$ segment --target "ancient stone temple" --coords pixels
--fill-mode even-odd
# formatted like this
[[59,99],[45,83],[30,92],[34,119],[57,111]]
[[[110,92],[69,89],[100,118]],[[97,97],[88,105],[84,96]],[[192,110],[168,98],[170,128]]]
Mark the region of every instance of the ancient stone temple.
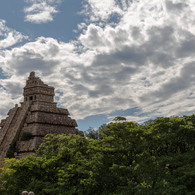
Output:
[[54,102],[54,88],[47,85],[43,83],[40,78],[36,77],[34,72],[31,72],[29,77],[24,88],[24,100],[21,104],[21,106],[15,105],[8,113],[8,117],[0,122],[1,127],[0,132],[0,159],[7,157],[13,157],[20,158],[30,154],[33,154],[35,151],[43,141],[43,137],[47,134],[51,133],[60,134],[76,134],[83,135],[83,133],[75,128],[77,125],[76,121],[70,118],[68,110],[56,107],[56,102]]

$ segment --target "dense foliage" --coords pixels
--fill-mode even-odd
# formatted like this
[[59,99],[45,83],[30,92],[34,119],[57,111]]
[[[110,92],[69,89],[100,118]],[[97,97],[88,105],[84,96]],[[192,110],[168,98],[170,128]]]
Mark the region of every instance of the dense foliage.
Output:
[[95,139],[73,135],[47,135],[44,142],[37,152],[38,157],[33,156],[29,156],[20,160],[10,159],[5,160],[0,176],[0,195],[7,195],[13,194],[18,195],[24,190],[32,190],[38,195],[69,195],[73,194],[84,195],[107,195],[111,194],[122,195],[146,194],[161,195],[174,194],[176,195],[195,194],[195,115],[190,116],[169,118],[159,118],[141,125],[130,122],[111,123],[107,125],[102,126],[98,132],[91,131],[90,137]]

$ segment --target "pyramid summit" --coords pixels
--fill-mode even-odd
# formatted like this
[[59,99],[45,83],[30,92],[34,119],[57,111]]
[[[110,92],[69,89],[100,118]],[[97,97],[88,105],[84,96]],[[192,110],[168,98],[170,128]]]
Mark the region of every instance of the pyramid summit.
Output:
[[11,157],[20,158],[26,156],[30,154],[34,154],[36,149],[37,149],[43,141],[43,137],[49,133],[62,134],[77,134],[83,136],[83,132],[76,129],[77,125],[76,120],[69,118],[69,112],[67,109],[59,108],[55,105],[58,103],[54,102],[55,91],[54,87],[49,86],[43,82],[40,78],[35,76],[35,72],[31,72],[29,76],[23,91],[24,101],[20,103],[22,106],[15,105],[15,107],[9,110],[7,118],[2,120],[0,124],[0,159],[7,157]]

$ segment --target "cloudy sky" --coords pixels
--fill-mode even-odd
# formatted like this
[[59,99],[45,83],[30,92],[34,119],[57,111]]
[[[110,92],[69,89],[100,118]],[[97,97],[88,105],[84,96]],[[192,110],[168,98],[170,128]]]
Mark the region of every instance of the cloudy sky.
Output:
[[30,72],[34,71],[46,83],[56,88],[56,100],[60,107],[68,108],[72,117],[76,119],[81,130],[86,130],[90,126],[95,128],[111,120],[116,116],[124,116],[131,121],[141,122],[161,116],[189,115],[195,113],[195,9],[195,0],[189,0],[90,0],[0,0],[0,119],[5,117],[8,111],[16,103],[22,101],[22,89]]

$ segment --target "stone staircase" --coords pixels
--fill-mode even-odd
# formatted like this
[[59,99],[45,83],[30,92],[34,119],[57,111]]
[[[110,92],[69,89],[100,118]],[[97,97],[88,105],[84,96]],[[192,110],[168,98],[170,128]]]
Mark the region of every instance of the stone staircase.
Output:
[[9,116],[6,120],[5,123],[5,124],[0,132],[0,160],[5,158],[8,151],[11,145],[15,143],[18,137],[26,119],[27,114],[30,108],[30,102],[26,102],[22,103],[21,107],[16,106],[8,112]]

